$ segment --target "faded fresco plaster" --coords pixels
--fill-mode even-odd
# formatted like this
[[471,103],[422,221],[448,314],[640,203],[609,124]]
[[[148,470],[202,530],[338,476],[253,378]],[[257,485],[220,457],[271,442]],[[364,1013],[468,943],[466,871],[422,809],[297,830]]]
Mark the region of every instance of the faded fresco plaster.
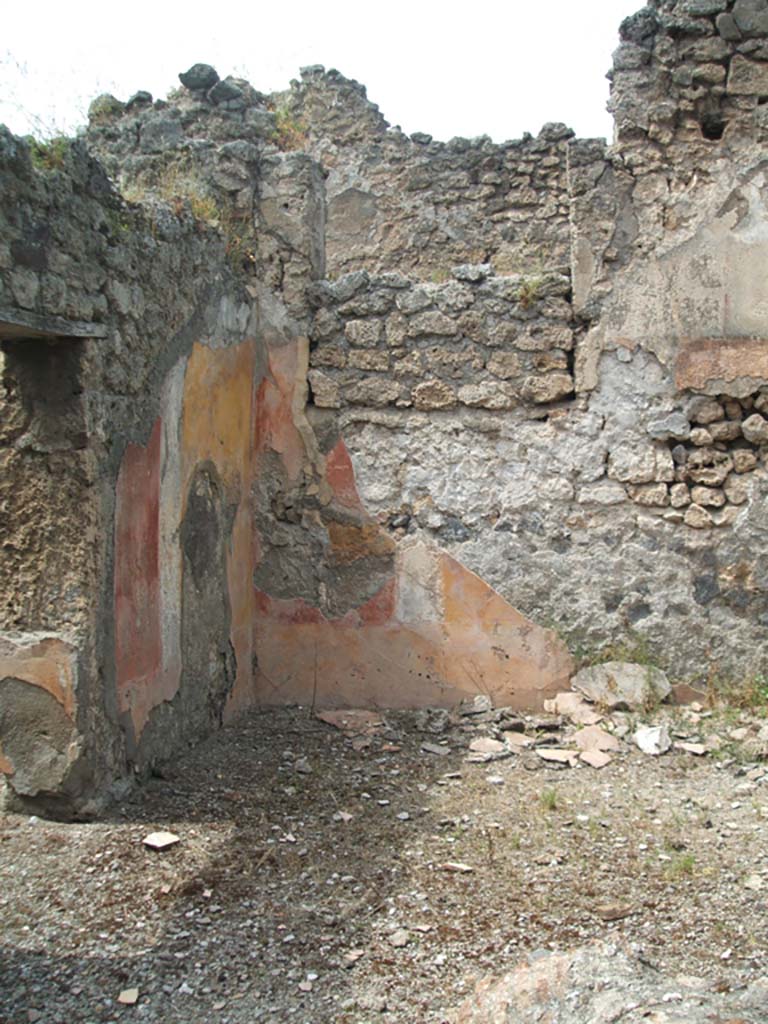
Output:
[[146,447],[129,443],[126,449],[117,482],[115,534],[114,604],[115,608],[115,656],[119,712],[130,714],[135,734],[139,735],[153,706],[173,696],[174,681],[161,678],[162,656],[161,629],[159,546],[160,465],[162,421],[157,419]]
[[193,349],[186,372],[181,433],[182,468],[182,493],[187,497],[193,473],[202,463],[209,462],[215,466],[225,488],[227,506],[234,511],[227,555],[227,586],[230,600],[231,640],[235,653],[237,672],[235,683],[227,704],[227,714],[252,703],[252,625],[254,613],[254,596],[250,581],[254,562],[253,531],[249,498],[253,477],[254,458],[252,442],[256,377],[256,341],[246,340],[239,345],[224,349],[216,349],[197,344]]
[[573,665],[555,634],[535,626],[509,606],[498,594],[447,554],[424,548],[423,553],[437,571],[439,589],[426,594],[422,616],[411,606],[409,621],[401,621],[396,614],[396,593],[414,587],[403,558],[394,577],[372,600],[338,620],[327,620],[320,611],[301,601],[280,601],[261,594],[258,644],[260,698],[267,703],[310,703],[320,706],[420,707],[425,706],[451,706],[473,693],[487,693],[498,707],[538,708],[557,690],[567,687]]
[[[708,215],[697,221],[694,233],[672,234],[666,248],[621,271],[609,297],[605,300],[600,318],[579,344],[576,359],[577,391],[595,390],[600,382],[599,364],[602,353],[622,346],[632,351],[641,347],[654,354],[662,366],[672,369],[680,356],[676,385],[680,389],[688,387],[718,393],[715,386],[707,388],[707,380],[749,378],[740,393],[752,391],[765,379],[765,352],[749,370],[749,349],[742,347],[744,340],[768,338],[768,174],[761,163],[746,170],[730,165],[711,181],[703,208],[710,208]],[[574,266],[574,287],[588,294],[589,286]],[[752,346],[753,352],[765,346],[761,343]]]
[[197,343],[171,373],[164,389],[161,412],[146,446],[128,445],[118,477],[115,540],[115,605],[118,708],[130,716],[134,743],[138,741],[154,709],[175,697],[180,685],[183,657],[181,646],[182,561],[179,538],[193,476],[200,465],[213,465],[224,487],[227,508],[233,511],[227,558],[227,579],[231,616],[231,640],[237,664],[237,676],[229,702],[230,711],[251,702],[251,635],[254,598],[249,576],[253,561],[253,534],[248,497],[252,476],[252,428],[256,342],[247,341],[230,348],[211,348]]
[[[333,618],[307,600],[278,598],[258,588],[254,642],[259,700],[266,703],[295,702],[328,706],[383,706],[388,707],[451,706],[469,694],[488,693],[497,705],[540,707],[547,696],[568,685],[572,661],[556,635],[527,621],[484,582],[443,551],[419,541],[395,545],[389,534],[364,512],[356,488],[351,460],[341,439],[321,462],[322,478],[316,488],[322,510],[320,517],[327,533],[326,557],[331,566],[360,564],[363,575],[369,559],[380,559],[395,553],[392,572],[375,595],[342,616]],[[296,481],[301,467],[304,439],[289,412],[293,405],[294,365],[300,354],[291,345],[270,353],[270,376],[262,382],[257,417],[256,448],[261,457],[271,451],[279,456],[289,480]]]

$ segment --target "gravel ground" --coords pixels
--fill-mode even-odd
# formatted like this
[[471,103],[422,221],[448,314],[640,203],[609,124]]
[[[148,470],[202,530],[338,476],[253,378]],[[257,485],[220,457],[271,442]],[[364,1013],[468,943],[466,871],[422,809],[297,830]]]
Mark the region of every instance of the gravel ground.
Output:
[[[555,715],[517,720],[505,714],[385,713],[383,725],[340,729],[296,708],[255,712],[203,743],[116,805],[105,821],[67,824],[14,815],[0,816],[0,1023],[140,1021],[187,1024],[193,1022],[444,1022],[481,977],[506,971],[532,951],[572,949],[595,939],[621,940],[666,975],[699,975],[718,992],[732,991],[768,973],[768,769],[762,759],[766,721],[744,711],[655,710],[652,720],[667,723],[673,738],[709,747],[702,757],[677,748],[658,758],[641,753],[630,740],[637,720],[617,713],[603,724],[622,737],[621,748],[604,769],[545,762],[538,751],[567,745],[575,727]],[[477,738],[503,739],[511,728],[518,752],[468,753]],[[160,853],[142,842],[158,829],[173,831],[181,841]]]

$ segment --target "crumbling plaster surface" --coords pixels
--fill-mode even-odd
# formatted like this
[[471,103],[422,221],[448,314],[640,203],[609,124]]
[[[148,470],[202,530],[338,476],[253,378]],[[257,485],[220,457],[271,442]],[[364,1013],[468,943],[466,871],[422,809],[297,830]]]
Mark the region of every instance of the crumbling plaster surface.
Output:
[[[752,167],[737,170],[724,166],[720,177],[710,184],[708,201],[703,204],[703,216],[693,233],[676,231],[653,255],[637,262],[617,275],[611,294],[602,304],[599,321],[588,333],[579,349],[576,368],[578,390],[591,390],[598,386],[598,362],[601,352],[619,345],[632,349],[641,347],[653,353],[666,368],[673,368],[682,341],[692,339],[765,338],[768,334],[768,219],[766,215],[766,173],[762,159]],[[688,380],[678,380],[678,388],[707,391],[706,379]],[[758,371],[742,390],[743,395],[757,390],[766,377]]]

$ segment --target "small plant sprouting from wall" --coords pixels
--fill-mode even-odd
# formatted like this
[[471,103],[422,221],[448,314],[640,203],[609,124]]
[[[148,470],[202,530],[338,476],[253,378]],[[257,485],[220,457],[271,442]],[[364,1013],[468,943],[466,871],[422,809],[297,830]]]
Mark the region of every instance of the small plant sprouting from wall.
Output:
[[188,211],[196,221],[218,230],[224,238],[227,256],[233,270],[239,272],[251,270],[257,261],[252,230],[248,216],[220,203],[183,165],[173,164],[166,167],[160,175],[150,184],[128,188],[122,193],[128,203],[141,203],[153,195],[159,197],[173,209],[178,217]]
[[143,202],[151,191],[174,208],[177,215],[182,215],[186,206],[196,220],[215,226],[220,226],[223,214],[215,198],[208,193],[196,178],[179,164],[173,164],[166,167],[150,187],[135,186],[125,190],[124,196],[128,202]]
[[528,310],[541,298],[544,282],[543,278],[539,277],[523,278],[520,284],[517,297],[519,304],[524,310]]
[[282,151],[293,151],[300,150],[304,147],[307,137],[307,126],[305,121],[291,112],[287,106],[281,106],[271,105],[270,107],[275,117],[275,125],[271,141]]
[[227,211],[221,216],[220,227],[226,240],[226,251],[232,269],[238,272],[246,271],[250,272],[256,264],[256,253],[253,243],[252,228],[249,223],[247,215],[233,211]]
[[35,168],[42,171],[59,170],[63,168],[70,145],[70,140],[62,136],[55,136],[48,140],[30,139],[30,154],[32,163]]

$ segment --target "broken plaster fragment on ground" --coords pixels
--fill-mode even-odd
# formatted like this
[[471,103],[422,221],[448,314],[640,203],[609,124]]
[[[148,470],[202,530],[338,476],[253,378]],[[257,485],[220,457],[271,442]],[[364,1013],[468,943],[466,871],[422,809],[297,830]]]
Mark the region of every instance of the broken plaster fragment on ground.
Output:
[[593,706],[588,703],[581,694],[569,691],[556,694],[551,700],[545,700],[543,709],[553,714],[565,716],[575,724],[586,725],[594,725],[601,721],[603,716],[595,710]]
[[567,765],[574,767],[578,761],[578,754],[576,751],[557,748],[551,748],[541,747],[536,749],[535,752],[542,760],[549,762]]
[[159,831],[148,834],[143,840],[143,844],[151,849],[162,851],[180,843],[180,837],[169,831]]
[[605,767],[612,762],[613,758],[607,753],[601,750],[596,749],[582,750],[579,756],[581,761],[594,768],[599,769]]
[[652,727],[648,726],[641,726],[634,732],[634,739],[637,746],[643,753],[654,756],[658,756],[667,752],[671,746],[669,731],[666,725]]

